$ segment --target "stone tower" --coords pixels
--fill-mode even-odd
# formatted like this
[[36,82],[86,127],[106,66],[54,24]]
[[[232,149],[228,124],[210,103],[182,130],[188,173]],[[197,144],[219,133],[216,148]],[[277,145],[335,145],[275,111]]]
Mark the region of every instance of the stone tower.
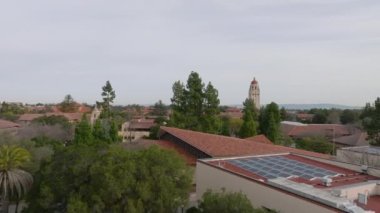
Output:
[[260,89],[258,83],[258,82],[254,77],[254,79],[251,83],[249,91],[249,96],[248,96],[250,100],[253,100],[256,108],[257,109],[259,110],[260,108]]

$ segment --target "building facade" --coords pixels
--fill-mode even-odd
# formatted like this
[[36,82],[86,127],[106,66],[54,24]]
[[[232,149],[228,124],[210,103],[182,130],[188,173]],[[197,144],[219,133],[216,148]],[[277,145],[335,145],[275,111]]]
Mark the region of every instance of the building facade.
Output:
[[249,96],[248,96],[250,100],[254,101],[254,102],[256,109],[260,109],[260,89],[258,83],[258,82],[254,77],[254,79],[251,83],[249,91]]

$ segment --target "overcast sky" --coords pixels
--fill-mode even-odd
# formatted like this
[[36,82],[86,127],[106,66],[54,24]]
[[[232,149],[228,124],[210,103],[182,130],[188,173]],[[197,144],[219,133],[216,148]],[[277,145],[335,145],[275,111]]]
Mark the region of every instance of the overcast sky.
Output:
[[149,104],[161,99],[168,104],[172,95],[171,86],[175,80],[185,81],[192,70],[197,71],[205,82],[211,81],[218,90],[222,104],[240,104],[247,97],[250,82],[255,76],[261,86],[261,99],[263,104],[273,101],[281,104],[292,103],[330,103],[360,106],[380,95],[380,0],[175,0],[62,0],[58,1],[46,0],[2,0],[0,4],[0,101],[43,102],[60,102],[66,94],[71,94],[75,100],[92,104],[100,98],[101,88],[109,79],[116,92],[116,104]]

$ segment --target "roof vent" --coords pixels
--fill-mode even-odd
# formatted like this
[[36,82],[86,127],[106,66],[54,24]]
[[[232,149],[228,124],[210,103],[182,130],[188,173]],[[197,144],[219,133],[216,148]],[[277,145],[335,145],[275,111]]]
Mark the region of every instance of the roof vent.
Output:
[[361,168],[362,173],[363,173],[367,174],[368,170],[368,165],[362,165]]
[[224,168],[225,162],[219,161],[218,160],[218,165],[220,168]]
[[366,194],[358,193],[358,202],[361,204],[367,205],[368,197]]
[[324,177],[322,180],[324,186],[328,186],[327,187],[331,186],[332,182],[332,179],[327,177]]

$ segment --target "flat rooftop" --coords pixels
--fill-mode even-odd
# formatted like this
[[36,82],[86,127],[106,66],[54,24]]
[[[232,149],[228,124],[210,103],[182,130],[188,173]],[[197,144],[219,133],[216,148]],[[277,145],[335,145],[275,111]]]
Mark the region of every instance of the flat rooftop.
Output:
[[361,146],[357,147],[352,147],[342,148],[342,150],[347,150],[355,152],[366,153],[375,155],[379,155],[380,157],[380,147],[370,146]]
[[338,194],[344,194],[342,191],[357,189],[359,185],[369,185],[380,192],[380,178],[347,169],[330,164],[324,163],[294,154],[285,153],[281,154],[256,156],[216,159],[204,160],[203,162],[222,169],[269,185],[306,198],[310,198],[323,204],[343,210],[349,208],[357,208],[352,212],[361,212],[362,209],[380,212],[380,204],[377,204],[379,197],[378,193],[368,197],[368,201],[367,205],[356,205],[357,201],[354,199],[349,199],[341,196]]

